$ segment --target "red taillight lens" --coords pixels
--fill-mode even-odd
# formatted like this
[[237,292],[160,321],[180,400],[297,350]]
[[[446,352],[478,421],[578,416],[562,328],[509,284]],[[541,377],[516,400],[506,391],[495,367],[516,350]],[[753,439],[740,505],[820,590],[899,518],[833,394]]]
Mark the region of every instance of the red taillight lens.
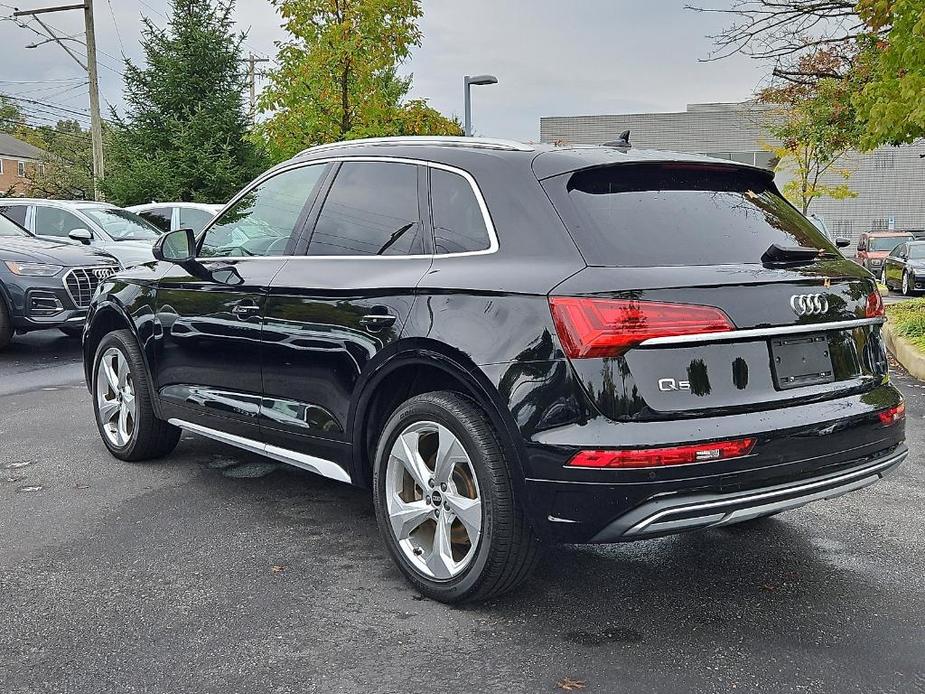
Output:
[[867,318],[883,317],[885,313],[884,305],[882,297],[878,291],[873,291],[867,298],[865,314]]
[[652,338],[730,331],[735,327],[725,313],[718,308],[707,306],[656,302],[575,297],[550,297],[549,301],[556,330],[567,356],[571,358],[588,358],[617,356],[632,347]]
[[886,426],[892,425],[904,418],[905,412],[905,406],[903,402],[901,404],[878,413],[881,423]]
[[702,462],[709,462],[745,456],[751,451],[755,443],[754,437],[736,440],[660,448],[616,450],[588,450],[577,453],[567,464],[571,467],[606,468],[643,468],[680,465]]

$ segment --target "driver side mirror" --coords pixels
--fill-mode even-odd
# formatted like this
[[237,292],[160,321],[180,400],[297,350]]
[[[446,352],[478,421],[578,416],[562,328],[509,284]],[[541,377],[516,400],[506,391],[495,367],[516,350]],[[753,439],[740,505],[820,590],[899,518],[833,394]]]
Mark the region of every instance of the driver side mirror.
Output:
[[181,265],[189,263],[195,259],[196,251],[196,240],[193,230],[188,229],[180,229],[161,235],[154,244],[152,252],[156,259]]
[[84,244],[89,244],[94,237],[93,233],[90,230],[83,228],[74,229],[69,232],[68,237],[73,240],[78,241]]
[[851,245],[850,239],[846,238],[837,238],[835,241],[837,248],[845,248]]

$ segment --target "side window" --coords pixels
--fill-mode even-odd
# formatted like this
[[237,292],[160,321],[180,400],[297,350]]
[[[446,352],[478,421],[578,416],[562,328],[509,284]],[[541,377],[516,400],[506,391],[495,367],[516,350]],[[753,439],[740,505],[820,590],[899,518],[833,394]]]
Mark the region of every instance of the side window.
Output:
[[197,233],[203,229],[213,216],[212,214],[206,211],[194,208],[179,207],[179,220],[180,228],[189,228]]
[[34,225],[36,235],[42,235],[60,237],[67,237],[70,232],[76,229],[85,229],[88,225],[70,212],[58,208],[36,205],[35,210]]
[[338,255],[357,256],[380,255],[410,255],[423,253],[423,239],[418,202],[417,165],[383,162],[349,162],[342,165],[325,200],[309,244],[308,255]]
[[167,232],[171,230],[171,224],[172,208],[158,208],[142,211],[137,214],[163,232]]
[[431,201],[435,240],[435,249],[438,254],[480,251],[490,248],[490,240],[484,217],[472,188],[468,181],[460,175],[434,168],[431,171]]
[[0,207],[0,214],[15,222],[25,228],[25,222],[27,209],[27,205],[11,205]]
[[248,192],[222,214],[204,235],[199,252],[201,256],[220,257],[243,256],[271,256],[284,254],[289,240],[297,230],[297,224],[306,205],[325,168],[326,164],[316,164],[285,171],[263,182]]

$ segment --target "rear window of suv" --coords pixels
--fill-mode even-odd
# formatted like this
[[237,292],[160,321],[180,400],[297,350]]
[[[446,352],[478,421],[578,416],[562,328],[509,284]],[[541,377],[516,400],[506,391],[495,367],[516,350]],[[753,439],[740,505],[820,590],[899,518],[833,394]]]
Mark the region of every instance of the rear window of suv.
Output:
[[544,186],[587,262],[592,265],[633,267],[734,264],[760,264],[763,253],[773,244],[788,247],[803,246],[836,252],[834,245],[820,231],[781,196],[770,178],[761,173],[719,165],[669,164],[628,164],[584,170],[546,180]]

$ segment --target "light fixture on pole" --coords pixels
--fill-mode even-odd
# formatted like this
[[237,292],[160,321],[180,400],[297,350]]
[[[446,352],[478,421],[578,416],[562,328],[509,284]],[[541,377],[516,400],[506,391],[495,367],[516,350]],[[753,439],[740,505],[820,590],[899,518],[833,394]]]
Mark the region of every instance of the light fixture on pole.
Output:
[[464,111],[465,115],[464,128],[464,134],[468,137],[472,137],[471,114],[471,100],[470,89],[471,85],[486,85],[498,83],[498,78],[492,75],[484,74],[483,75],[469,76],[464,76]]

